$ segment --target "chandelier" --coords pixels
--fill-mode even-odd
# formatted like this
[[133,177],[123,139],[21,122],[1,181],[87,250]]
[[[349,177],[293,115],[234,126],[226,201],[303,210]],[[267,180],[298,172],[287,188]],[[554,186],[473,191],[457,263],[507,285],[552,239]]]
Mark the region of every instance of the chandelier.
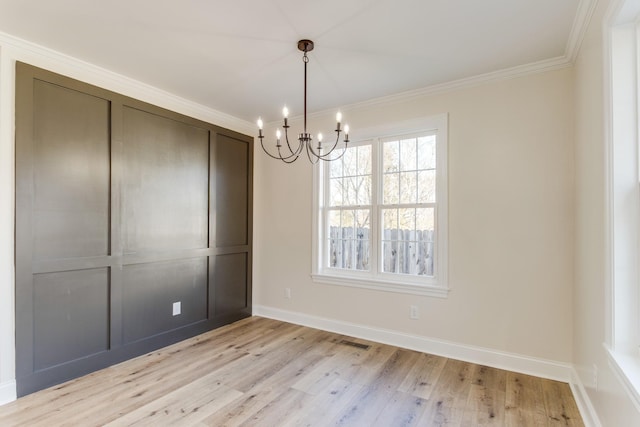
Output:
[[[259,131],[259,138],[263,151],[272,158],[280,160],[286,163],[293,163],[305,151],[310,162],[315,164],[321,160],[326,161],[339,159],[345,153],[349,139],[349,126],[345,124],[344,129],[341,129],[342,114],[339,111],[336,115],[336,139],[328,150],[324,147],[322,142],[323,138],[322,134],[318,132],[317,139],[317,144],[314,149],[312,135],[307,132],[307,65],[309,61],[307,53],[313,50],[315,44],[310,40],[303,39],[298,42],[298,49],[303,52],[304,72],[304,123],[303,132],[298,135],[298,144],[295,148],[295,143],[291,144],[288,135],[288,118],[289,112],[286,106],[282,110],[284,118],[284,144],[281,143],[282,133],[279,127],[276,131],[276,144],[275,146],[277,153],[273,154],[266,149],[264,143],[263,126],[263,122],[261,118],[258,119],[257,124]],[[333,154],[338,145],[341,133],[344,133],[344,146],[340,154]]]

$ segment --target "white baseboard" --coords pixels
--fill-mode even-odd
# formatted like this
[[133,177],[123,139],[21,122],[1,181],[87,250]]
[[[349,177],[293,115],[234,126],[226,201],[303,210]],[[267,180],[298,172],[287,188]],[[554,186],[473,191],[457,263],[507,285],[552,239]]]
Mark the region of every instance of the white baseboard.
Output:
[[602,427],[601,423],[587,393],[583,383],[575,369],[572,369],[572,377],[569,383],[575,400],[586,427]]
[[15,380],[11,380],[13,381],[8,381],[0,384],[0,405],[2,405],[13,401],[17,399],[16,390],[16,384]]
[[333,332],[418,351],[497,368],[569,383],[573,378],[573,368],[571,364],[537,358],[480,347],[473,346],[394,331],[346,322],[263,306],[253,305],[253,314],[260,316]]

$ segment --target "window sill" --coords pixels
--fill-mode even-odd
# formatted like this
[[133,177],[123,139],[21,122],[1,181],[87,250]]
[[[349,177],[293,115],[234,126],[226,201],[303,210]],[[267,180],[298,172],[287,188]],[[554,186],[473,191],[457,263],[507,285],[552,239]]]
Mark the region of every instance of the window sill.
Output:
[[379,280],[371,278],[364,279],[324,274],[311,274],[312,278],[315,283],[354,287],[360,288],[397,293],[436,297],[441,298],[447,298],[450,289],[446,287],[435,286],[431,285],[421,285],[396,282],[392,282],[385,280]]
[[620,382],[637,409],[640,411],[640,357],[637,357],[614,350],[605,345],[609,359],[609,364],[614,374]]

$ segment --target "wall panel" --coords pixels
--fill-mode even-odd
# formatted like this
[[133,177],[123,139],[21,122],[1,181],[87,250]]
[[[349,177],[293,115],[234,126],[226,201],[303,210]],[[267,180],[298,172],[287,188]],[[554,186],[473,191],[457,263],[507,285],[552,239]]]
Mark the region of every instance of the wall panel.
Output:
[[18,62],[16,77],[16,375],[18,396],[29,393],[251,315],[251,224],[252,138]]
[[123,187],[122,191],[124,252],[155,251],[206,248],[208,239],[209,161],[209,130],[169,118],[125,106],[123,110],[123,144],[124,150]]
[[35,80],[33,90],[34,101],[33,130],[33,163],[34,169],[33,181],[34,258],[39,259],[51,259],[94,256],[107,256],[109,249],[110,111],[110,101],[43,81]]
[[[202,258],[130,265],[124,267],[123,276],[123,326],[125,343],[133,342],[162,332],[184,326],[207,319],[207,258]],[[180,302],[182,314],[174,317],[172,308],[174,302]]]

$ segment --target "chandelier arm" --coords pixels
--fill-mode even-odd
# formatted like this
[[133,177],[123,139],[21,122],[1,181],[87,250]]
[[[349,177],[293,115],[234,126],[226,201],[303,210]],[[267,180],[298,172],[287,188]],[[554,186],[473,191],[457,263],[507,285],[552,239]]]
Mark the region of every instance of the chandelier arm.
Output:
[[[345,141],[345,146],[340,154],[336,157],[329,158],[323,157],[319,157],[319,160],[326,161],[332,161],[337,160],[343,157],[346,151],[347,147],[347,143]],[[330,154],[334,151],[331,151],[331,152],[327,154]]]
[[280,147],[278,147],[278,151],[281,157],[279,159],[285,163],[290,164],[296,161],[298,158],[300,154],[299,151],[297,154],[295,153],[290,156],[284,157],[282,157],[280,151]]
[[[288,137],[288,127],[289,126],[285,127],[285,140],[288,148],[291,154],[294,155],[294,151],[291,147]],[[298,147],[295,152],[296,152],[300,151],[300,147]]]
[[320,158],[315,152],[312,147],[310,143],[306,143],[306,150],[308,159],[310,163],[315,165],[319,162]]
[[[278,147],[278,156],[276,156],[270,153],[265,147],[263,142],[263,138],[260,138],[263,151],[269,156],[277,160],[282,160],[284,161],[292,158],[297,155],[295,154],[297,153],[292,153],[289,155],[283,157],[281,153],[280,154],[280,150]],[[298,155],[299,157],[299,152]]]
[[268,152],[264,145],[263,140],[263,138],[260,138],[261,145],[264,152],[269,156],[277,160],[282,160],[282,157],[275,156]]
[[317,154],[317,157],[321,158],[325,157],[325,158],[330,156],[331,154],[336,148],[338,144],[340,135],[340,131],[335,131],[337,132],[336,139],[332,147],[324,154]]
[[314,157],[319,159],[320,157],[321,159],[322,155],[315,151],[311,144],[312,143],[308,143],[307,145],[307,149]]

